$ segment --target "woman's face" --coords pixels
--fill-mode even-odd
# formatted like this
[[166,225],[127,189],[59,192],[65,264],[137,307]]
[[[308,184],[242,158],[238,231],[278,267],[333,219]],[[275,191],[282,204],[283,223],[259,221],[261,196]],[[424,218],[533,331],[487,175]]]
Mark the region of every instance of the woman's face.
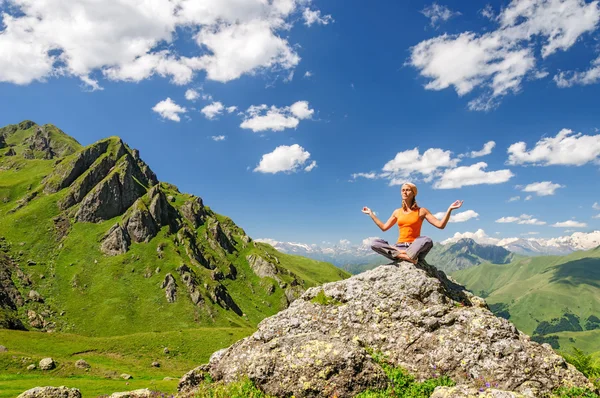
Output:
[[409,202],[410,202],[413,200],[414,196],[413,192],[410,186],[406,185],[403,185],[401,188],[401,195],[403,200]]

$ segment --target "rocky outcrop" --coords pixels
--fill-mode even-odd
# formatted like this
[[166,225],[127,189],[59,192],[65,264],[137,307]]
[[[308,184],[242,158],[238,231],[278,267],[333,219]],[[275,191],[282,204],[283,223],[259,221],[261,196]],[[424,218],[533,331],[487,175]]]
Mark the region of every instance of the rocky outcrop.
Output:
[[180,209],[182,215],[192,224],[194,228],[197,228],[203,224],[206,219],[207,215],[203,205],[202,199],[198,197],[194,196],[183,204]]
[[4,136],[0,134],[0,149],[6,148],[7,146],[6,141]]
[[467,388],[474,388],[481,379],[495,381],[499,389],[532,397],[543,396],[559,386],[592,387],[588,380],[547,345],[539,345],[520,332],[507,320],[494,316],[481,298],[472,295],[450,280],[441,272],[425,263],[414,265],[403,262],[398,264],[385,265],[345,280],[309,289],[287,309],[261,322],[256,332],[214,356],[209,363],[192,371],[181,380],[180,390],[192,391],[202,374],[208,373],[213,380],[228,382],[247,376],[265,393],[277,396],[313,397],[326,396],[350,397],[369,388],[383,388],[388,382],[382,369],[369,353],[374,352],[384,353],[391,364],[402,367],[421,380],[443,374]]
[[130,243],[130,238],[128,233],[119,224],[115,224],[105,235],[103,239],[102,238],[101,251],[104,253],[112,256],[121,254],[126,253],[129,247]]
[[12,148],[8,148],[10,149],[5,153],[5,156],[14,156],[16,155],[16,151]]
[[278,271],[276,265],[266,260],[262,257],[255,254],[252,254],[245,257],[248,263],[256,275],[260,277],[269,277],[275,279],[279,282],[281,281],[277,275]]
[[451,387],[437,387],[430,398],[469,398],[473,397],[482,398],[527,398],[523,394],[490,388],[481,388],[471,387],[463,385]]
[[197,244],[195,234],[187,226],[180,229],[177,234],[177,241],[180,246],[183,246],[185,253],[193,264],[201,266],[211,270],[215,268],[214,264],[213,264],[206,259],[201,252]]
[[36,387],[26,391],[19,395],[17,398],[81,398],[82,396],[79,390],[75,388],[70,388],[62,386],[60,387]]
[[186,265],[181,265],[177,270],[181,277],[181,279],[186,286],[191,300],[195,305],[201,305],[204,301],[201,291],[199,287],[200,283],[195,273]]
[[229,253],[233,253],[235,251],[235,247],[230,237],[225,234],[221,225],[218,221],[214,220],[210,224],[207,229],[207,230],[212,241],[216,241],[222,249]]
[[171,303],[175,302],[176,298],[177,290],[177,285],[175,280],[172,274],[168,273],[165,277],[161,286],[162,289],[165,289],[165,294],[167,301]]
[[[19,270],[17,265],[13,261],[6,253],[10,248],[3,237],[0,237],[0,328],[15,329],[24,330],[25,328],[21,321],[19,320],[17,311],[19,307],[23,306],[24,300],[12,279],[14,273],[19,274]],[[26,278],[23,274],[22,280]]]

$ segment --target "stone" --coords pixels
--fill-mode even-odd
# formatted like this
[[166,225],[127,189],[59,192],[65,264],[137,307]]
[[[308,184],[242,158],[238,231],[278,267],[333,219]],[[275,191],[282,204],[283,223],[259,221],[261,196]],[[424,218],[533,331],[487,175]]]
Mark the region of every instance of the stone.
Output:
[[140,389],[136,390],[123,392],[116,392],[110,395],[109,398],[149,398],[159,396],[158,394],[152,392],[151,390],[147,389]]
[[80,359],[75,362],[75,367],[81,369],[88,369],[92,367],[84,359]]
[[165,354],[169,354],[170,352],[169,348],[167,347],[166,346],[163,350],[164,355]]
[[5,346],[1,345],[0,346],[0,352],[7,352],[8,350]]
[[172,274],[168,273],[165,277],[161,286],[162,289],[165,289],[165,295],[168,302],[171,303],[175,302],[177,290],[177,284]]
[[477,298],[447,278],[445,274],[423,261],[415,265],[405,262],[381,266],[344,280],[309,289],[287,309],[262,321],[254,334],[235,343],[203,365],[189,372],[180,380],[179,389],[182,393],[193,392],[195,383],[200,382],[207,373],[214,381],[228,383],[246,376],[267,395],[312,397],[336,395],[340,398],[351,397],[368,389],[384,389],[389,383],[386,374],[369,352],[385,353],[388,363],[404,369],[420,381],[443,373],[468,390],[480,388],[480,380],[494,380],[495,397],[545,396],[560,386],[594,387],[579,371],[550,349],[532,341],[507,320],[496,316]]
[[56,367],[56,363],[55,362],[52,358],[48,357],[49,358],[43,358],[39,363],[39,368],[42,370],[50,370],[55,368]]
[[112,226],[105,235],[102,241],[101,247],[101,251],[106,254],[112,256],[122,254],[127,252],[130,245],[130,237],[126,230],[124,230],[118,223]]
[[484,388],[469,387],[464,385],[459,385],[452,387],[437,387],[431,396],[431,398],[469,398],[473,397],[482,398],[526,398],[527,396],[519,393],[500,390],[493,388],[482,389]]
[[44,301],[42,297],[38,292],[34,290],[30,290],[28,294],[28,298],[32,301],[37,302],[42,302]]
[[124,373],[120,375],[121,378],[127,380],[129,380],[133,378],[131,375]]
[[152,362],[151,366],[154,367],[158,368],[159,366],[160,368],[160,363],[156,361],[155,361],[153,362]]
[[27,265],[32,266],[36,265],[37,264],[34,260],[30,259],[28,260],[27,261]]
[[75,388],[70,388],[62,386],[58,387],[36,387],[28,390],[19,395],[17,398],[81,398],[82,396],[79,390]]
[[36,365],[35,364],[31,364],[27,366],[27,370],[32,371],[30,370],[34,370],[36,369]]

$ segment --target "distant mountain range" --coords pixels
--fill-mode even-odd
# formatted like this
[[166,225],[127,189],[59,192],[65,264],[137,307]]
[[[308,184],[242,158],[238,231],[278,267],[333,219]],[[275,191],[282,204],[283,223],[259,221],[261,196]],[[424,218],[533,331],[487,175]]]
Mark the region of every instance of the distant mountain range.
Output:
[[[504,264],[513,260],[513,254],[529,256],[552,255],[565,255],[576,251],[592,249],[600,245],[600,231],[585,233],[577,232],[569,236],[548,239],[534,238],[516,238],[496,239],[488,236],[480,230],[467,238],[463,237],[455,237],[436,244],[427,257],[427,261],[432,264],[444,264],[442,268],[448,272],[466,268],[485,262]],[[322,261],[326,261],[354,273],[385,263],[386,259],[372,251],[370,247],[370,239],[366,239],[361,245],[340,244],[327,247],[311,244],[278,241],[270,239],[257,239],[271,245],[280,252],[299,255]]]

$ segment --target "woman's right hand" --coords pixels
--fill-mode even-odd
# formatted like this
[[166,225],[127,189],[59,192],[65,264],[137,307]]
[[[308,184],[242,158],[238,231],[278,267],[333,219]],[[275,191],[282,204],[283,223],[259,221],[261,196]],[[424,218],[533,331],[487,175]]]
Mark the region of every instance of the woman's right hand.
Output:
[[370,215],[372,215],[372,211],[371,209],[367,207],[363,207],[362,210],[363,213]]

